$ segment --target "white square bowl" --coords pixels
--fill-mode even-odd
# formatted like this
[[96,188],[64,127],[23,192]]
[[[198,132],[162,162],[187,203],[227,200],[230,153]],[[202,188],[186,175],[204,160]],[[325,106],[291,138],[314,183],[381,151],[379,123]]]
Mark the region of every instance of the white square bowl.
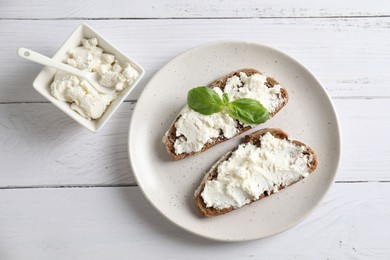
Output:
[[65,113],[75,120],[77,122],[95,133],[103,127],[125,99],[132,91],[139,82],[146,72],[144,70],[139,64],[122,52],[106,39],[86,24],[82,24],[75,29],[75,30],[68,38],[52,58],[54,59],[63,62],[69,57],[67,53],[70,50],[81,45],[81,40],[84,38],[97,38],[98,42],[98,46],[102,48],[104,52],[115,55],[117,59],[123,62],[129,62],[134,69],[138,71],[139,75],[137,79],[130,85],[121,91],[118,96],[107,108],[100,119],[88,120],[75,111],[70,108],[70,103],[58,100],[51,95],[50,86],[53,81],[56,69],[45,66],[35,79],[33,83],[35,90]]

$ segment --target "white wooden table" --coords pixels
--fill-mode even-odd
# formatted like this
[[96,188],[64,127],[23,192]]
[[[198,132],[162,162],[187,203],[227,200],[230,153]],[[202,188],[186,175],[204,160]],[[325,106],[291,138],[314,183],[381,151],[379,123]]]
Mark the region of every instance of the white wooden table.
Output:
[[[390,259],[390,2],[386,0],[368,1],[232,1],[173,1],[137,1],[115,0],[108,1],[76,0],[72,1],[48,0],[36,1],[0,0],[0,48],[2,57],[0,69],[0,259],[218,259]],[[134,106],[145,84],[158,69],[176,55],[199,44],[222,39],[247,40],[273,46],[291,55],[310,68],[326,87],[337,109],[343,133],[343,158],[335,183],[318,208],[304,221],[288,231],[266,239],[242,243],[220,243],[199,238],[180,229],[160,215],[145,199],[136,184],[130,168],[127,151],[128,128]],[[42,67],[17,57],[16,48],[24,46],[51,56],[76,26],[86,22],[145,67],[146,76],[102,131],[95,135],[77,124],[34,91],[31,83]]]

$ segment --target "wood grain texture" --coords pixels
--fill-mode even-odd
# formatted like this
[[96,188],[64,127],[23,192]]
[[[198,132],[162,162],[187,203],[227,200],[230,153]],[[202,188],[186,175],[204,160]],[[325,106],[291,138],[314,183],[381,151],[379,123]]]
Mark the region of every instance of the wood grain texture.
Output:
[[275,236],[261,240],[243,243],[219,243],[199,238],[180,229],[156,212],[143,196],[137,187],[108,188],[38,189],[16,189],[0,190],[0,204],[7,208],[0,212],[0,259],[127,259],[130,255],[132,259],[220,259],[228,257],[230,259],[259,259],[265,257],[275,259],[310,259],[314,256],[318,259],[390,259],[390,249],[388,245],[390,233],[383,230],[387,225],[390,214],[390,208],[385,206],[390,204],[390,183],[366,183],[362,184],[335,184],[318,208],[305,220],[292,229]]
[[164,1],[150,0],[131,2],[124,0],[114,0],[109,2],[88,0],[56,1],[45,0],[29,2],[18,0],[3,0],[1,4],[0,13],[0,18],[6,18],[10,19],[21,18],[25,19],[92,18],[165,18],[230,17],[238,18],[247,17],[314,17],[355,16],[369,16],[390,15],[390,7],[387,0],[361,1],[357,5],[356,1],[350,0],[339,1],[333,0],[328,0],[319,2],[307,0],[295,1],[294,2],[286,0],[276,1],[258,1],[254,0],[240,1],[229,0],[211,1],[204,0],[192,1],[182,1],[168,0]]
[[[36,104],[0,104],[0,150],[1,180],[0,187],[17,186],[78,185],[135,185],[135,183],[129,163],[127,149],[128,128],[135,103],[125,102],[100,133],[92,133],[76,123],[52,105],[48,103]],[[339,115],[343,137],[343,153],[341,167],[336,177],[336,181],[390,181],[390,140],[388,136],[390,125],[383,122],[389,122],[390,116],[390,104],[387,99],[338,99],[334,102]],[[369,133],[370,138],[362,138]]]
[[390,169],[390,139],[387,134],[390,133],[390,103],[388,99],[352,99],[348,100],[343,99],[339,100],[333,100],[338,113],[342,134],[342,159],[337,180],[342,181],[390,181],[389,175]]
[[[390,97],[390,90],[384,82],[390,81],[388,70],[390,66],[390,49],[383,37],[390,34],[390,18],[360,18],[356,19],[238,19],[168,20],[113,20],[108,22],[104,20],[91,20],[87,22],[104,36],[146,68],[146,75],[136,90],[127,99],[136,100],[147,82],[158,69],[175,56],[197,45],[218,40],[244,40],[262,43],[279,49],[293,56],[313,71],[333,97]],[[57,21],[12,21],[2,20],[0,24],[0,48],[3,54],[3,61],[0,65],[0,102],[26,102],[45,101],[31,87],[32,81],[40,70],[41,66],[22,59],[16,55],[16,49],[21,46],[28,47],[47,55],[52,56],[66,38],[82,21],[69,20]]]
[[93,133],[74,121],[50,103],[36,104],[16,104],[0,105],[0,161],[1,169],[0,174],[1,186],[60,185],[73,185],[78,184],[95,185],[107,185],[118,184],[127,185],[135,183],[130,168],[127,149],[129,124],[134,104],[126,102],[120,107],[111,120],[99,133]]
[[[390,90],[389,85],[390,51],[388,37],[390,30],[390,2],[386,0],[362,1],[344,0],[302,1],[236,1],[232,0],[204,1],[149,0],[141,1],[113,0],[109,2],[92,0],[42,0],[38,1],[0,0],[0,49],[2,56],[0,67],[0,206],[0,260],[41,259],[227,259],[390,259],[389,234],[390,202],[390,123]],[[313,71],[330,93],[338,112],[343,134],[343,154],[341,166],[334,185],[318,208],[302,223],[283,233],[263,240],[231,244],[213,242],[199,238],[180,229],[161,216],[143,196],[138,187],[118,187],[135,185],[127,154],[128,128],[135,102],[125,102],[101,132],[94,134],[78,125],[34,91],[31,83],[42,67],[16,57],[17,47],[27,47],[51,56],[74,29],[82,22],[86,22],[146,68],[146,76],[127,100],[137,100],[143,88],[156,71],[175,56],[197,45],[217,40],[246,40],[273,46],[293,56]]]

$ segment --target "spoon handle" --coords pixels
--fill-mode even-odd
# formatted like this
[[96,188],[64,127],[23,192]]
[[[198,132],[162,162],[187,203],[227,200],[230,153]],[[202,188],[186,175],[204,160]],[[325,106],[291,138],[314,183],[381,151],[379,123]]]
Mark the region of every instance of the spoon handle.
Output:
[[26,59],[43,65],[52,67],[72,74],[78,76],[82,78],[87,78],[86,73],[78,69],[58,61],[26,48],[19,48],[17,52],[19,56]]

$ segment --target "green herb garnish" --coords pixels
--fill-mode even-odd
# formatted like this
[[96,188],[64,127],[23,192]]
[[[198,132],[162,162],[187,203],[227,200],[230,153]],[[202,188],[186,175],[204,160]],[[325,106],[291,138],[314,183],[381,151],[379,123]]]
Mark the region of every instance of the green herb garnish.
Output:
[[224,108],[225,104],[217,93],[211,89],[204,86],[191,89],[188,94],[187,101],[190,108],[204,115],[210,115],[214,113],[220,112]]
[[261,103],[256,100],[248,98],[243,98],[237,99],[232,102],[229,102],[229,98],[227,93],[224,93],[221,98],[215,91],[210,88],[206,86],[200,86],[190,90],[187,97],[187,103],[191,109],[204,115],[210,115],[222,111],[225,107],[228,114],[233,118],[247,124],[259,124],[264,122],[270,118],[269,112],[267,110]]

